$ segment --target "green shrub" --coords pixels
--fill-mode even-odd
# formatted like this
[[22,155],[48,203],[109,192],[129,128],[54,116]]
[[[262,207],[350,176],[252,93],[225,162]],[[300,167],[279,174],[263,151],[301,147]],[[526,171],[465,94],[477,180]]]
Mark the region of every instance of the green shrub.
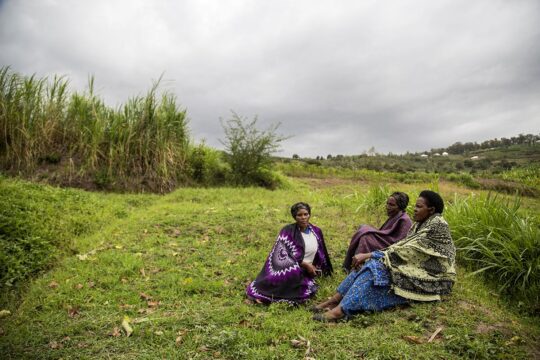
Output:
[[278,172],[263,168],[261,169],[253,175],[253,181],[255,185],[267,188],[273,190],[280,188],[285,188],[289,187],[289,182],[283,175]]
[[203,185],[213,185],[224,184],[230,176],[230,168],[227,163],[224,162],[222,158],[223,156],[222,152],[218,151],[206,146],[203,142],[191,149],[190,154],[189,162],[191,170],[191,178],[197,183]]
[[227,153],[227,160],[231,168],[231,179],[234,184],[243,186],[248,185],[259,185],[272,187],[273,182],[267,170],[271,167],[271,154],[279,149],[279,143],[287,138],[276,133],[279,124],[274,125],[266,130],[260,130],[256,127],[257,117],[250,121],[232,112],[232,117],[222,124],[225,134],[224,146]]

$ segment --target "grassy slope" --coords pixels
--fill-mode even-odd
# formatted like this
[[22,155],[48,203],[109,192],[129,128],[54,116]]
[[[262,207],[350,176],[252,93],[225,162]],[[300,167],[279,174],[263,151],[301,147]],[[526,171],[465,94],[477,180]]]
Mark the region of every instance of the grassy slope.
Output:
[[[314,208],[313,222],[323,228],[334,264],[338,270],[351,233],[359,223],[382,223],[383,215],[374,211],[360,210],[357,214],[358,195],[368,188],[368,184],[347,182],[327,183],[323,181],[298,182],[291,189],[272,192],[260,189],[181,189],[158,199],[154,196],[128,196],[140,205],[119,217],[111,216],[98,231],[77,237],[72,247],[85,257],[68,256],[53,270],[32,282],[21,306],[11,308],[13,315],[0,320],[0,353],[3,358],[242,358],[303,358],[307,347],[305,342],[294,348],[290,340],[309,340],[310,357],[319,358],[425,358],[518,358],[538,356],[533,347],[540,337],[540,329],[533,319],[523,318],[510,311],[480,280],[461,273],[453,295],[442,303],[415,305],[406,309],[360,316],[345,324],[326,325],[313,322],[306,307],[290,308],[282,305],[250,306],[243,303],[245,284],[259,271],[280,227],[291,221],[287,205],[300,200],[309,202]],[[101,214],[115,214],[107,210],[122,203],[123,196],[91,194],[104,210]],[[333,278],[322,280],[318,299],[330,296],[343,276],[339,269]],[[131,337],[111,336],[120,325],[124,316],[129,316],[134,332]],[[405,340],[403,336],[415,336],[426,340],[439,326],[443,326],[442,334],[431,343],[415,344]],[[454,191],[466,192],[462,189],[441,184],[440,190],[449,200]],[[423,185],[398,185],[411,194],[417,193]],[[149,303],[140,297],[140,292],[152,297]],[[80,191],[81,198],[89,196]]]

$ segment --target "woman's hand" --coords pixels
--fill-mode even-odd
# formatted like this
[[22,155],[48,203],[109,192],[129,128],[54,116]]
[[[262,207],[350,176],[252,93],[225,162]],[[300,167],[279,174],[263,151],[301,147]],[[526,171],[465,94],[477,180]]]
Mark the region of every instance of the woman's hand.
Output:
[[317,275],[317,269],[313,264],[306,262],[302,262],[301,265],[311,277],[316,277]]
[[356,255],[355,255],[352,260],[352,266],[354,269],[358,269],[366,260],[370,259],[372,254],[370,253],[360,253]]

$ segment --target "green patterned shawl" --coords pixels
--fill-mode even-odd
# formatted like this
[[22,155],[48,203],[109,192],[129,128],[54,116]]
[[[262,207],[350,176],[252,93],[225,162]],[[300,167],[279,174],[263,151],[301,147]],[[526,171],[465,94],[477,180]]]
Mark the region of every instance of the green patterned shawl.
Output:
[[448,224],[440,214],[434,214],[421,224],[415,223],[409,232],[406,238],[388,247],[384,252],[384,263],[391,273],[394,293],[410,300],[427,301],[440,300],[440,295],[450,293],[456,277],[454,265],[455,261],[455,247],[452,240]]

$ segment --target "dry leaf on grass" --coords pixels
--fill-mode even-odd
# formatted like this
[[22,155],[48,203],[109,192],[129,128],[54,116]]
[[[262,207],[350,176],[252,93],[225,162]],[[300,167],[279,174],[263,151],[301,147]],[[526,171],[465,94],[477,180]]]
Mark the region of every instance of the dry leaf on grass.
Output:
[[505,342],[505,345],[508,346],[512,346],[518,344],[523,343],[523,340],[518,336],[513,336],[509,341]]
[[79,283],[76,285],[75,284],[75,288],[79,290],[83,288],[85,286],[83,284]]
[[183,342],[183,340],[188,331],[188,330],[183,329],[185,330],[180,330],[177,332],[177,336],[175,340],[175,344],[176,346],[180,346]]
[[177,336],[175,340],[175,344],[176,346],[180,346],[182,344],[183,340],[183,336]]
[[141,267],[140,272],[143,277],[146,277],[145,269],[143,268],[142,269]]
[[141,314],[150,314],[156,311],[156,308],[142,308],[136,311],[138,312],[136,313]]
[[160,305],[160,301],[147,301],[147,302],[148,307],[155,308],[153,307],[158,307]]
[[163,331],[159,330],[157,331],[155,331],[154,334],[158,336],[161,336],[165,333]]
[[93,281],[89,281],[87,284],[88,287],[91,288],[95,287],[95,283]]
[[143,292],[142,292],[138,295],[140,295],[141,299],[147,301],[152,300],[152,296],[149,295]]
[[56,342],[58,341],[53,341],[49,342],[48,346],[50,347],[48,348],[55,349],[59,349],[63,348],[63,344],[61,343]]
[[118,327],[114,327],[111,333],[109,333],[109,336],[117,337],[121,336],[121,333],[119,328]]
[[11,314],[12,313],[8,310],[3,309],[5,310],[0,310],[0,319],[6,317],[10,316]]
[[443,329],[443,327],[441,326],[439,326],[430,337],[428,341],[427,341],[428,343],[432,342],[435,338]]
[[141,318],[137,318],[132,321],[130,321],[134,324],[136,324],[149,321],[149,319],[145,317]]
[[68,315],[70,318],[74,318],[80,315],[79,308],[78,306],[73,306],[75,307],[69,306],[68,309]]
[[58,288],[59,286],[59,284],[55,281],[51,281],[48,285],[49,288],[54,289]]
[[127,337],[131,336],[132,332],[133,334],[133,329],[130,325],[130,321],[129,317],[125,316],[121,324],[121,325],[124,330]]

